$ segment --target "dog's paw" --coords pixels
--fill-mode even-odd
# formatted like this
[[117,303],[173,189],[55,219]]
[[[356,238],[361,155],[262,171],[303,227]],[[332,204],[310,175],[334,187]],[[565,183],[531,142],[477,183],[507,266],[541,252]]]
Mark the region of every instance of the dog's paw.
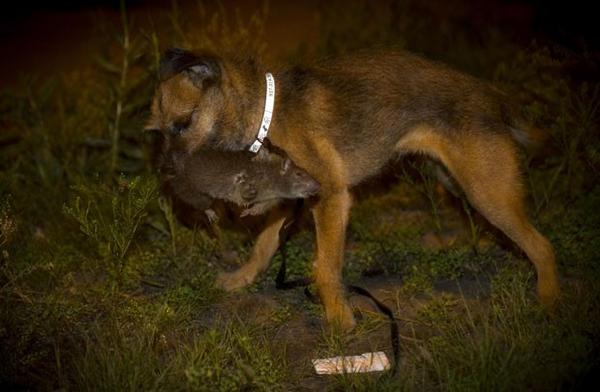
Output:
[[241,289],[253,283],[254,277],[244,271],[239,270],[231,273],[225,272],[220,272],[217,277],[216,281],[216,285],[222,289],[229,292]]
[[344,332],[348,332],[352,330],[356,325],[356,321],[351,308],[347,302],[345,302],[336,306],[332,309],[326,309],[326,318],[328,326],[333,330]]

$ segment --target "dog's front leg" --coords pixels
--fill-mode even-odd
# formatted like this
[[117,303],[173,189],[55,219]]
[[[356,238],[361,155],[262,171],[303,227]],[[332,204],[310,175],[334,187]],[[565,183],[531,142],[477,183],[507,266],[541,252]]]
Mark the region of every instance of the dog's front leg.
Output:
[[277,250],[279,245],[279,232],[291,210],[282,207],[280,208],[274,208],[269,214],[267,220],[266,228],[260,233],[254,246],[249,261],[237,270],[231,273],[221,272],[217,278],[216,284],[227,291],[231,291],[245,287],[253,283],[257,276],[268,267],[271,259]]
[[351,203],[351,197],[347,189],[320,195],[320,199],[314,207],[313,212],[315,222],[317,246],[314,268],[315,283],[325,310],[327,322],[331,325],[340,327],[345,330],[351,329],[355,324],[354,316],[346,298],[342,282],[342,271],[344,259],[345,237]]

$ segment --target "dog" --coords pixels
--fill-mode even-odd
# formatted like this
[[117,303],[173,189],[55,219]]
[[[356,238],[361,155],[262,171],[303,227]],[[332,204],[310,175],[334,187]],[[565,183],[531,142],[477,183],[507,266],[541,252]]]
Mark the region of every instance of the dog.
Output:
[[[354,327],[355,319],[345,296],[341,280],[346,229],[352,202],[350,188],[379,173],[390,160],[407,153],[424,154],[442,164],[462,190],[473,207],[521,248],[536,268],[538,297],[544,305],[554,303],[560,292],[553,248],[549,241],[532,225],[525,212],[517,143],[528,143],[535,128],[523,120],[513,105],[511,97],[485,82],[405,51],[371,50],[323,60],[312,65],[267,69],[254,59],[220,56],[209,52],[172,49],[164,53],[160,66],[161,79],[152,104],[149,126],[166,132],[180,129],[172,139],[187,154],[204,147],[232,152],[246,150],[260,142],[270,87],[265,81],[265,74],[272,75],[277,87],[267,139],[320,184],[320,190],[312,207],[316,233],[316,249],[313,278],[324,308],[327,321],[346,329]],[[286,217],[275,211],[258,239],[248,264],[235,272],[221,275],[219,283],[229,291],[252,283],[258,271],[265,269],[278,246],[278,232]]]

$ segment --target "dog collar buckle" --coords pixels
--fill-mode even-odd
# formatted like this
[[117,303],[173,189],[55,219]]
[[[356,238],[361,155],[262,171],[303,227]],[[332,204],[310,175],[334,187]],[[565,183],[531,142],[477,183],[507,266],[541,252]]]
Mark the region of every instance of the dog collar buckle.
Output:
[[266,88],[265,105],[262,120],[256,139],[253,144],[249,147],[249,151],[254,153],[258,153],[264,142],[264,139],[267,137],[270,124],[272,119],[275,97],[275,79],[271,73],[266,73],[265,77],[266,79]]

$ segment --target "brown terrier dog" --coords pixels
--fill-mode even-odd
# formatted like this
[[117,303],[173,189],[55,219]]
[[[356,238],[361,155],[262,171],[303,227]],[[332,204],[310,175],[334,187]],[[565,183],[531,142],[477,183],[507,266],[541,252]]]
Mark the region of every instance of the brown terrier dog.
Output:
[[[423,153],[442,163],[461,187],[470,202],[479,212],[523,249],[537,270],[539,298],[543,303],[550,304],[559,296],[559,288],[552,244],[532,226],[524,210],[523,190],[515,141],[527,142],[531,129],[511,107],[511,98],[484,82],[406,52],[398,51],[370,51],[327,60],[310,67],[296,67],[272,71],[278,88],[268,139],[321,184],[321,190],[312,210],[316,227],[316,256],[314,264],[314,280],[325,309],[327,320],[348,329],[354,325],[354,317],[345,297],[341,277],[346,231],[351,203],[349,188],[378,173],[392,159],[403,153]],[[166,52],[161,63],[161,83],[156,91],[149,126],[175,134],[172,138],[178,149],[188,152],[207,147],[233,151],[248,149],[256,140],[265,104],[265,69],[252,60],[222,58],[209,53],[174,49]],[[234,289],[252,282],[258,272],[265,268],[278,246],[278,232],[286,217],[273,213],[264,232],[260,234],[249,263],[234,273],[222,275],[218,282],[227,289]]]

